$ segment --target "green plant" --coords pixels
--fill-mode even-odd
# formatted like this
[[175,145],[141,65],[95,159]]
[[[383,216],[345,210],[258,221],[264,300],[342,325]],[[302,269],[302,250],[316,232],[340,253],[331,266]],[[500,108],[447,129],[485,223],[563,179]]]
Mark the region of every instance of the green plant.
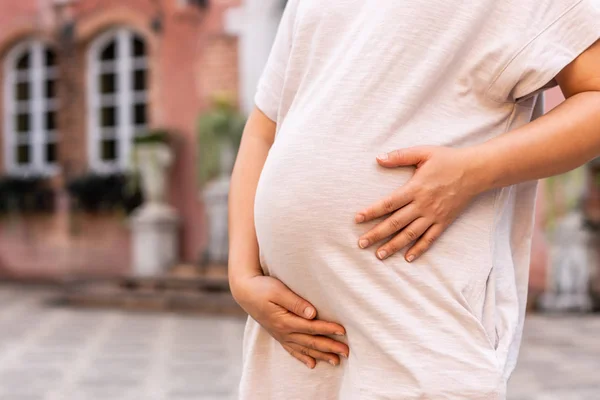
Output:
[[199,156],[199,176],[202,185],[219,174],[221,165],[221,149],[225,146],[230,146],[236,154],[237,153],[246,121],[246,119],[237,109],[231,96],[224,94],[218,94],[213,97],[211,109],[200,117],[198,125],[198,136],[200,153]]
[[80,176],[69,181],[66,186],[68,193],[74,201],[73,204],[75,210],[91,213],[96,213],[102,211],[116,211],[123,210],[128,214],[140,205],[143,201],[141,192],[137,190],[133,193],[127,190],[131,177],[123,174],[105,175],[100,175],[92,173]]
[[153,144],[170,144],[170,137],[169,133],[165,130],[160,129],[158,130],[152,130],[145,134],[141,135],[135,137],[133,142],[134,146],[140,145]]
[[47,180],[41,177],[28,177],[9,176],[0,178],[0,213],[4,214],[16,212],[23,212],[28,213],[41,212],[48,213],[53,211],[55,207],[55,195]]

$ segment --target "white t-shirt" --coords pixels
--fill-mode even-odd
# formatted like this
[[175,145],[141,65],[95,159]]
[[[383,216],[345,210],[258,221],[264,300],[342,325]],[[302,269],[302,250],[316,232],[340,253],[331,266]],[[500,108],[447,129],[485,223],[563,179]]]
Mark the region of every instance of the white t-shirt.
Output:
[[504,399],[507,381],[516,363],[524,318],[536,183],[527,183],[482,193],[423,257],[408,265],[400,253],[382,262],[369,250],[358,249],[357,238],[376,224],[355,225],[354,213],[394,191],[412,176],[413,168],[383,169],[374,162],[378,153],[419,145],[468,146],[483,142],[530,122],[537,92],[552,85],[555,75],[600,37],[600,14],[590,0],[327,0],[290,0],[256,96],[256,105],[277,124],[277,135],[261,176],[255,202],[255,221],[263,268],[316,306],[320,318],[343,324],[352,355],[337,368],[321,362],[312,372],[288,354],[251,318],[246,329],[241,399],[265,400],[332,399]]

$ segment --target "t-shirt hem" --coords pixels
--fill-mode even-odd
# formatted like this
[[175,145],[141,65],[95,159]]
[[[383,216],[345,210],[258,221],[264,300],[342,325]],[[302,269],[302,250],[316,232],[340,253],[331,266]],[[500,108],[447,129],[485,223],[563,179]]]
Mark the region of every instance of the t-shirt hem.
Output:
[[267,117],[274,122],[277,122],[278,107],[274,107],[272,104],[275,99],[274,96],[265,91],[261,90],[256,93],[254,98],[254,102],[256,107]]
[[254,98],[254,102],[256,107],[266,116],[271,120],[277,124],[278,117],[279,105],[277,101],[277,97],[270,91],[265,89],[260,89],[256,94]]

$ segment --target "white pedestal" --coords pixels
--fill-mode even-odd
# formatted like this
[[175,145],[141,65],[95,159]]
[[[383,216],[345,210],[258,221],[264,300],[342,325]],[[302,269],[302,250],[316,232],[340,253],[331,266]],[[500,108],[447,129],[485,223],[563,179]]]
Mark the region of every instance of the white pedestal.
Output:
[[206,250],[208,258],[207,262],[223,263],[227,262],[229,245],[228,240],[228,199],[230,178],[227,174],[222,176],[208,183],[201,194],[205,207],[205,211],[207,215],[208,227],[208,241]]
[[178,263],[179,229],[179,218],[176,211],[171,207],[165,204],[147,203],[136,210],[131,220],[133,239],[133,259],[134,275],[139,276],[157,276],[166,273],[168,268]]
[[548,291],[540,298],[540,306],[544,311],[565,312],[586,312],[591,310],[591,300],[589,292],[590,267],[589,234],[584,228],[581,214],[574,212],[562,218],[558,223],[552,242]]

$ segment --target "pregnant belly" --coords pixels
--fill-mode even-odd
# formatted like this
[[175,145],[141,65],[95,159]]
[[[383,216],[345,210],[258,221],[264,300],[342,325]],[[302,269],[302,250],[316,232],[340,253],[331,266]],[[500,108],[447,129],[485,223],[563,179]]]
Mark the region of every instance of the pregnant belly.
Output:
[[[336,146],[296,145],[284,140],[275,143],[263,168],[255,200],[255,224],[264,267],[269,273],[288,280],[293,285],[311,277],[315,280],[326,278],[340,279],[353,274],[365,275],[367,280],[386,263],[398,273],[416,270],[404,262],[403,252],[382,263],[374,257],[375,247],[363,251],[357,247],[358,238],[381,220],[358,225],[353,222],[355,214],[405,184],[415,172],[412,168],[385,169],[377,165],[375,158],[376,151],[355,150]],[[489,273],[491,260],[489,239],[493,220],[493,193],[488,193],[479,197],[445,233],[428,253],[419,260],[419,273],[425,279],[434,280],[451,290],[464,290],[474,278]]]
[[[487,279],[491,269],[490,235],[494,213],[494,197],[492,193],[480,196],[445,233],[428,253],[414,263],[405,263],[403,252],[381,262],[374,256],[375,248],[364,250],[357,247],[358,237],[380,221],[358,225],[354,223],[354,214],[406,183],[414,173],[413,169],[407,168],[390,170],[379,167],[374,160],[375,151],[354,151],[333,146],[292,146],[284,140],[275,143],[263,170],[255,198],[255,221],[262,265],[266,273],[281,280],[292,290],[315,305],[321,319],[339,322],[346,327],[350,345],[358,359],[370,360],[376,353],[379,357],[368,365],[375,369],[366,373],[385,383],[408,378],[404,375],[385,374],[380,371],[394,371],[409,358],[422,359],[424,363],[439,366],[450,375],[456,373],[456,381],[463,380],[463,373],[484,373],[490,385],[494,385],[498,372],[494,340],[481,324],[481,313],[473,306],[485,291]],[[425,386],[432,376],[428,368],[411,370],[412,378]]]
[[[288,263],[296,261],[301,262],[312,260],[320,254],[329,259],[334,254],[343,253],[350,257],[355,257],[361,252],[355,251],[358,237],[368,224],[358,227],[354,222],[355,213],[372,203],[408,180],[412,174],[412,169],[385,170],[377,165],[374,158],[367,154],[354,154],[338,152],[334,147],[298,146],[287,143],[276,142],[270,153],[262,172],[255,200],[255,220],[258,239],[267,267],[271,273],[284,273],[290,269],[289,265],[277,265],[285,259]],[[324,272],[311,270],[315,265],[303,265],[301,271],[306,272]]]
[[[352,154],[342,157],[331,149],[283,148],[274,147],[263,170],[255,199],[255,220],[263,267],[266,273],[283,281],[289,288],[315,305],[321,319],[339,322],[346,327],[351,352],[360,362],[360,374],[382,387],[418,386],[423,387],[435,386],[437,378],[426,365],[436,366],[451,381],[461,382],[457,390],[469,391],[463,382],[470,382],[470,376],[479,376],[479,381],[472,389],[477,392],[482,384],[495,387],[499,378],[499,369],[494,346],[470,300],[482,294],[491,266],[489,240],[490,227],[493,215],[493,195],[483,196],[476,201],[425,256],[411,264],[405,262],[402,253],[382,262],[375,257],[374,249],[362,250],[356,245],[359,236],[378,222],[362,225],[354,224],[354,214],[406,182],[414,174],[411,169],[384,170],[378,167],[370,155]],[[408,365],[406,360],[418,360],[418,365]]]

